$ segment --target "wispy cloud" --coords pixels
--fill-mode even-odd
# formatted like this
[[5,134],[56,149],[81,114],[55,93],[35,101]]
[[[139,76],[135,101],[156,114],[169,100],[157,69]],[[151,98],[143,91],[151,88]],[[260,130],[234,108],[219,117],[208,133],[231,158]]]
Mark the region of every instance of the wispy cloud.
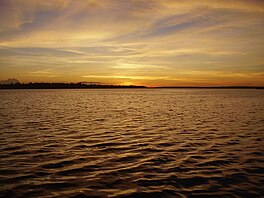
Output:
[[125,79],[131,79],[138,80],[136,79],[147,80],[154,80],[161,79],[165,79],[168,77],[164,77],[158,76],[160,77],[146,76],[118,76],[102,75],[85,75],[81,77],[88,78],[103,78],[101,79],[110,78]]
[[53,78],[61,76],[61,74],[56,72],[52,71],[52,69],[44,69],[46,70],[31,71],[27,73],[24,73],[21,75],[25,76],[29,76],[40,77],[44,77]]

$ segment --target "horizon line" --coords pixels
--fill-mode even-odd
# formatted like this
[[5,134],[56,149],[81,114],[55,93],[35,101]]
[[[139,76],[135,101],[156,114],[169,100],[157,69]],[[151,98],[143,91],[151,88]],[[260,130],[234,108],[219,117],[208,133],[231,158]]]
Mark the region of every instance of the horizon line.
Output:
[[31,82],[27,83],[15,82],[17,83],[0,84],[0,89],[50,89],[48,88],[55,89],[61,89],[59,88],[68,89],[75,89],[82,88],[80,89],[91,88],[151,88],[149,89],[156,88],[166,88],[171,89],[176,88],[180,89],[181,88],[190,88],[211,89],[241,89],[264,89],[264,86],[258,86],[232,85],[218,86],[220,85],[212,86],[179,86],[175,85],[171,86],[152,86],[140,85],[136,85],[130,84],[132,85],[112,84],[107,84],[99,82],[80,82],[76,83],[70,82]]

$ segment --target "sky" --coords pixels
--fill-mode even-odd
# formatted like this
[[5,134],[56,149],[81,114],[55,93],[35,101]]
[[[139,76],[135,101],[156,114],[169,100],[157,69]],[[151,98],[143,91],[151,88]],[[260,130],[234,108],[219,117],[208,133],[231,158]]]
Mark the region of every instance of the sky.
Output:
[[252,86],[264,86],[264,0],[258,0],[104,0],[0,0],[0,80],[11,78],[16,78],[23,82],[100,82],[108,84],[159,86],[225,86],[229,85]]

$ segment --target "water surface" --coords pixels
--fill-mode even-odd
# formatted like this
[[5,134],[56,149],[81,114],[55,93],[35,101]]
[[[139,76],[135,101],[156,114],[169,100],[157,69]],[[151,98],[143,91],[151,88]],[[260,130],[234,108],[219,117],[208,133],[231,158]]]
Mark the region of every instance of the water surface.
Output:
[[263,142],[264,136],[264,90],[165,89],[131,89],[126,90],[108,89],[88,90],[0,90],[0,196],[5,197],[181,197],[261,197],[264,193],[264,146]]

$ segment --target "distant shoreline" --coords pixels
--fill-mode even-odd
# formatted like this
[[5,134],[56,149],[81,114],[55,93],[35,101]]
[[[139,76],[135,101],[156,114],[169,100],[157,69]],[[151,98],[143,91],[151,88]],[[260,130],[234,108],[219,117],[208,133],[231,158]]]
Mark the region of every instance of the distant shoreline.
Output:
[[96,89],[103,88],[107,89],[112,88],[118,89],[123,88],[147,88],[146,86],[142,86],[128,85],[129,86],[121,85],[108,85],[92,84],[74,83],[17,83],[13,84],[0,84],[0,89]]
[[145,86],[127,85],[107,85],[93,84],[73,83],[16,83],[14,84],[0,84],[0,89],[121,89],[134,88],[132,89],[138,88],[159,89],[264,89],[264,86],[258,86],[260,87],[254,86],[214,86],[216,87],[208,86],[170,86],[150,87]]

